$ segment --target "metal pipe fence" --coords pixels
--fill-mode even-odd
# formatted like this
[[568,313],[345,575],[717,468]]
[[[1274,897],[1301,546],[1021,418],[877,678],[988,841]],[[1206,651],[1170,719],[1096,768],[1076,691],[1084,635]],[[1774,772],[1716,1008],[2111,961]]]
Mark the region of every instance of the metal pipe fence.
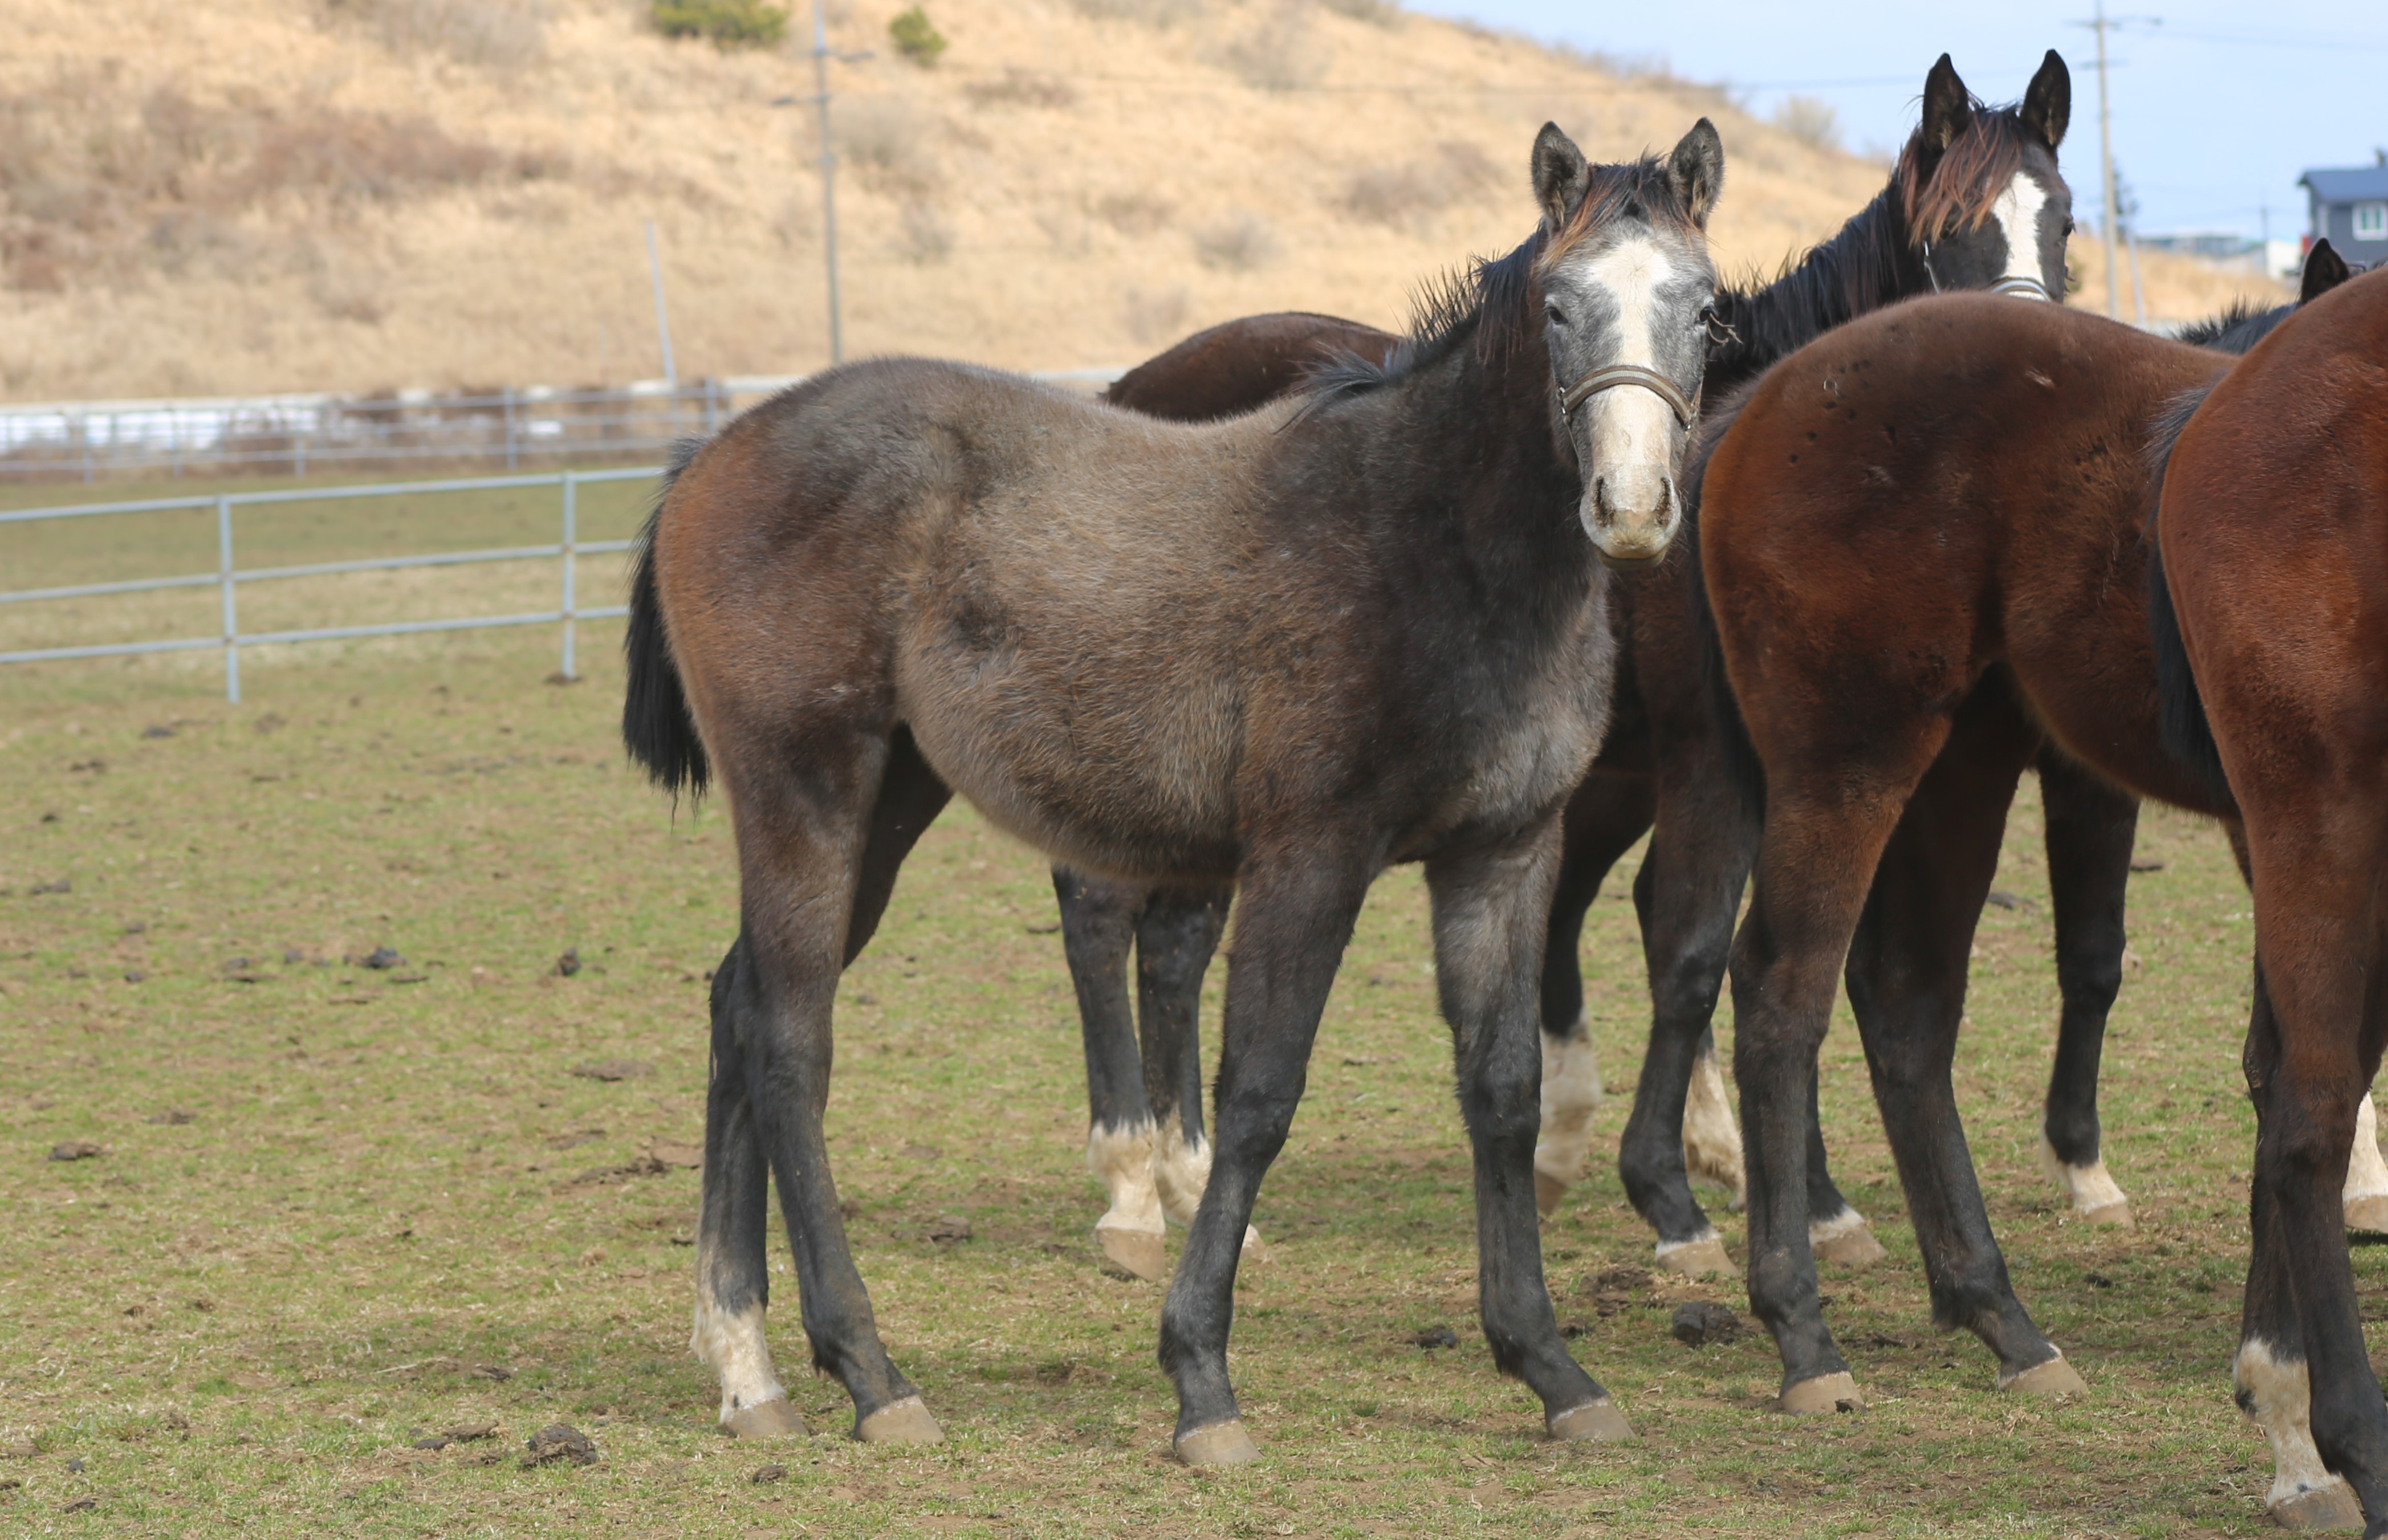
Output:
[[[103,475],[286,473],[483,461],[512,471],[562,458],[655,458],[684,434],[711,434],[739,410],[806,378],[800,375],[755,375],[567,390],[536,386],[446,393],[413,389],[358,397],[319,392],[255,397],[0,405],[0,480],[95,480]],[[1084,386],[1106,384],[1121,371],[1098,369],[1040,372],[1035,378]]]
[[[630,540],[581,541],[578,536],[578,487],[588,485],[654,478],[659,466],[363,486],[235,493],[37,509],[0,513],[0,525],[130,513],[211,512],[216,525],[217,566],[213,572],[0,592],[0,605],[186,588],[217,587],[221,596],[221,630],[214,636],[0,651],[0,664],[185,651],[220,647],[222,650],[227,701],[240,702],[240,653],[243,647],[551,624],[561,625],[561,676],[577,678],[577,625],[581,620],[624,616],[624,605],[581,607],[577,593],[578,557],[627,550]],[[236,508],[289,503],[543,487],[560,489],[559,541],[550,544],[244,569],[236,565],[234,512]],[[561,562],[558,608],[532,612],[243,633],[239,626],[238,592],[241,584],[362,572],[387,571],[552,558]]]

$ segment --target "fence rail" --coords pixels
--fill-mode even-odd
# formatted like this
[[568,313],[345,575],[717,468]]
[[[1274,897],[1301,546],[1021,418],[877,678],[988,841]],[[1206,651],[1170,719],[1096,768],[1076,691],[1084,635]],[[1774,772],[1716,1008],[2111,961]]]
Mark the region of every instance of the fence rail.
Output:
[[[509,472],[565,458],[657,457],[683,434],[712,432],[737,410],[805,378],[801,375],[753,375],[565,390],[540,386],[451,393],[413,390],[355,396],[319,392],[242,398],[95,401],[0,406],[0,480],[97,479],[102,475],[287,473],[480,461],[502,464]],[[1035,378],[1092,387],[1117,377],[1117,369],[1046,372]]]
[[[649,466],[353,486],[234,493],[38,509],[0,513],[0,525],[146,512],[212,511],[216,524],[219,565],[210,573],[0,592],[0,605],[210,586],[221,590],[221,630],[212,636],[0,651],[0,664],[186,651],[219,647],[223,650],[226,700],[240,701],[240,653],[243,647],[550,624],[561,625],[561,676],[576,678],[578,621],[626,615],[623,605],[582,607],[577,592],[578,557],[627,550],[629,540],[582,541],[578,537],[578,497],[582,486],[654,478],[661,469]],[[236,565],[234,511],[244,506],[544,487],[560,489],[560,539],[553,544],[245,569]],[[243,633],[237,617],[240,584],[351,573],[552,558],[560,562],[558,607],[531,612]]]

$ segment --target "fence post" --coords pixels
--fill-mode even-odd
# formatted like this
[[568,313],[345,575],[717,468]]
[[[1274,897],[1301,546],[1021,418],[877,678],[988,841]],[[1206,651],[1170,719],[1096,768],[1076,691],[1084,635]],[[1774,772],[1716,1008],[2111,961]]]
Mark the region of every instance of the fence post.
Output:
[[567,684],[577,679],[576,650],[577,476],[567,470],[563,475],[562,532],[562,653],[560,676]]
[[718,377],[707,376],[705,382],[705,405],[704,432],[708,438],[718,431],[720,390]]
[[229,495],[220,493],[216,502],[219,540],[219,566],[227,701],[237,705],[241,700],[239,675],[238,637],[232,525],[232,506]]
[[516,398],[514,387],[510,385],[504,387],[503,398],[505,432],[505,457],[508,472],[514,472],[517,466],[516,415]]

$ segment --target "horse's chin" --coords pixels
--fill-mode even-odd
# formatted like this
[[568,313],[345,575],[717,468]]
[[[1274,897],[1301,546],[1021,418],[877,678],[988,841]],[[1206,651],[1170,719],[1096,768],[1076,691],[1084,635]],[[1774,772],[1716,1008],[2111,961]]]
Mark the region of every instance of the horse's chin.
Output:
[[1677,521],[1668,519],[1652,533],[1619,531],[1614,518],[1606,527],[1596,524],[1588,509],[1581,522],[1601,562],[1610,570],[1632,571],[1646,569],[1660,563],[1670,550],[1677,532]]

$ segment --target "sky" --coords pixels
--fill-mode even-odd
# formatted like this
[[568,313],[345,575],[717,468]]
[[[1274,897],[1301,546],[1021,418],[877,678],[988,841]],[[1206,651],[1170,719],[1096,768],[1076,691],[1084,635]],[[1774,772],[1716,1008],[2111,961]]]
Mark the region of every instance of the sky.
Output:
[[[2368,165],[2388,142],[2388,7],[2341,1],[2110,0],[2109,16],[2136,18],[2108,35],[2112,131],[2117,171],[2140,204],[2136,228],[2147,234],[2223,230],[2260,235],[2267,202],[2274,238],[2304,234],[2307,206],[2295,180],[2305,168]],[[1662,60],[1682,77],[1731,85],[1765,117],[1789,94],[1821,98],[1835,107],[1849,148],[1892,148],[1912,129],[1924,74],[1945,50],[1975,94],[1995,103],[2018,97],[2047,48],[2058,48],[2073,72],[2073,123],[2061,157],[2081,209],[2094,216],[2098,139],[2094,33],[2070,23],[2091,16],[2090,0],[1979,0],[1961,6],[1854,0],[1678,0],[1673,5],[1600,0],[1407,0],[1412,6],[1630,58]]]

